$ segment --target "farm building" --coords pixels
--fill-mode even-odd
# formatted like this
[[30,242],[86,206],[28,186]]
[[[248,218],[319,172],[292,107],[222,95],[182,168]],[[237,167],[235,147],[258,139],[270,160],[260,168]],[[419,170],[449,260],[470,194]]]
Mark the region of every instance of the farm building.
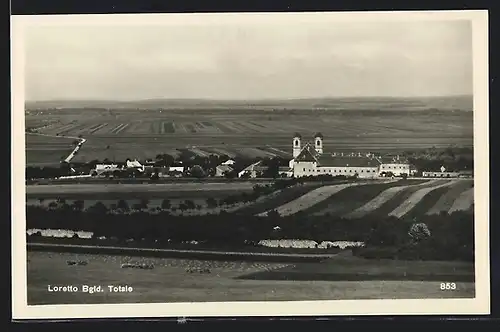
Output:
[[[264,172],[268,170],[268,167],[262,164],[264,162],[260,161],[250,165],[238,173],[238,177],[242,177],[247,176],[251,178],[254,178],[259,176]],[[287,177],[291,177],[293,174],[292,169],[287,166],[282,167],[281,165],[278,169],[278,173],[280,176]]]
[[469,170],[464,170],[459,172],[459,177],[468,178],[472,178],[473,176],[473,171]]
[[455,177],[459,177],[460,173],[458,172],[445,172],[447,171],[441,172],[435,172],[423,171],[422,174],[423,177],[430,177],[434,178],[439,177],[448,177],[446,178]]
[[95,170],[99,172],[99,171],[110,170],[114,170],[118,169],[118,165],[116,164],[96,164],[95,166]]
[[262,161],[258,161],[258,162],[252,164],[247,167],[238,173],[238,177],[242,177],[247,173],[250,178],[254,178],[257,177],[260,173],[265,171],[268,168],[262,165]]
[[375,157],[380,162],[379,173],[382,176],[390,172],[396,176],[400,176],[403,174],[410,175],[415,173],[416,169],[410,165],[408,161],[401,159],[398,155],[393,157]]
[[226,173],[230,172],[234,169],[232,167],[226,164],[222,164],[216,167],[216,171],[215,176],[220,177],[222,177],[226,175]]
[[301,148],[301,134],[295,134],[293,141],[293,158],[289,164],[293,172],[293,177],[314,176],[318,175],[347,176],[357,176],[363,178],[372,178],[392,174],[395,176],[410,175],[415,171],[408,162],[397,157],[391,158],[382,158],[369,154],[364,155],[360,153],[354,154],[323,153],[323,137],[321,133],[317,133],[314,137],[314,143],[307,143]]
[[139,161],[135,160],[127,160],[126,163],[126,168],[134,168],[142,170],[144,170],[144,167]]
[[174,172],[183,173],[185,168],[183,167],[185,166],[170,166],[169,168],[169,172]]

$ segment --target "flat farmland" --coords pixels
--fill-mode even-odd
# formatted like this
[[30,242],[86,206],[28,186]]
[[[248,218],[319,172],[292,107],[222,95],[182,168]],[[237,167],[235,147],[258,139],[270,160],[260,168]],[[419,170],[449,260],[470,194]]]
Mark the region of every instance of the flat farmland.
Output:
[[99,111],[83,110],[40,112],[26,114],[26,123],[37,124],[52,123],[45,127],[41,126],[38,131],[47,135],[72,136],[81,136],[88,140],[73,161],[87,161],[104,158],[122,160],[129,158],[145,159],[152,158],[161,153],[178,154],[177,149],[196,149],[198,154],[202,153],[226,154],[231,156],[242,155],[249,157],[273,155],[291,156],[291,138],[295,132],[299,132],[305,140],[310,141],[315,132],[321,132],[324,136],[324,151],[396,151],[455,145],[473,146],[473,113],[458,111],[437,111],[433,113],[418,111],[407,112],[377,111],[315,111],[311,110],[295,111],[290,113],[256,110],[201,110],[197,111],[177,110],[105,110]]
[[191,199],[195,198],[224,197],[244,192],[251,192],[254,185],[252,182],[240,182],[236,183],[180,183],[158,184],[85,184],[43,185],[26,185],[26,195],[27,199],[51,198],[80,199],[84,200],[87,199],[95,200],[108,199],[145,199],[180,198]]
[[[254,262],[148,258],[121,256],[39,252],[27,252],[27,300],[29,305],[52,304],[142,303],[190,302],[235,301],[282,301],[307,300],[387,299],[448,298],[474,298],[474,283],[453,278],[473,276],[473,266],[460,263],[442,262],[390,262],[381,267],[379,262],[367,262],[363,259],[330,261],[313,264],[297,264]],[[86,293],[48,292],[46,285],[100,285],[104,288],[103,292],[91,294]],[[428,271],[444,280],[457,280],[457,290],[452,292],[444,292],[439,289],[439,281],[421,281],[431,275]],[[153,270],[120,268],[123,263],[145,263],[155,265]],[[107,285],[130,285],[134,291],[127,293],[110,293]],[[210,269],[210,274],[188,273],[187,269]],[[88,262],[86,266],[68,265],[69,260],[82,260]],[[419,279],[410,280],[404,275],[417,275],[423,271],[424,275]],[[288,275],[288,281],[278,277],[284,273]],[[335,282],[328,281],[328,277],[334,277]],[[367,280],[359,280],[363,276],[368,276]],[[389,274],[394,278],[386,278]],[[317,275],[323,278],[318,280]]]
[[55,137],[32,134],[25,134],[26,154],[26,164],[40,166],[57,165],[62,160],[68,156],[74,148],[73,142],[76,139],[67,137]]

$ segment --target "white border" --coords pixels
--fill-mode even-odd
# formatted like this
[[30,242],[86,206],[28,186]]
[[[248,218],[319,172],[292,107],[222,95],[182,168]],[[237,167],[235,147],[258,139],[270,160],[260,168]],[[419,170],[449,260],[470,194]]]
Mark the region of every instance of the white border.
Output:
[[[488,113],[489,109],[488,80],[488,12],[484,10],[472,11],[366,12],[306,13],[235,13],[213,14],[156,14],[25,16],[12,16],[11,26],[12,92],[12,208],[14,219],[12,223],[12,277],[13,319],[45,319],[90,318],[236,316],[305,316],[328,315],[399,315],[426,314],[430,315],[463,314],[490,314],[489,245],[489,168]],[[241,23],[257,24],[263,22],[279,24],[285,22],[302,23],[310,20],[330,22],[347,22],[430,20],[471,20],[473,28],[474,137],[475,177],[475,215],[476,299],[371,300],[301,301],[291,302],[238,302],[143,304],[62,305],[27,306],[27,295],[25,220],[25,184],[24,174],[25,156],[24,115],[24,61],[23,28],[28,25],[71,25],[75,24],[108,25],[121,25],[191,24],[206,23],[221,24],[237,21]]]

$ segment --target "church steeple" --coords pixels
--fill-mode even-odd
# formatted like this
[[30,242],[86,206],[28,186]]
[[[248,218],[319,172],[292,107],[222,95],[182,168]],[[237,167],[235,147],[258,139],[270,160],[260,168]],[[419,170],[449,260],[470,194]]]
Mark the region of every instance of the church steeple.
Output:
[[300,154],[301,150],[301,136],[299,133],[295,133],[293,140],[293,158],[295,158]]
[[320,132],[316,133],[314,138],[315,144],[314,142],[315,151],[320,154],[324,153],[323,152],[323,136]]

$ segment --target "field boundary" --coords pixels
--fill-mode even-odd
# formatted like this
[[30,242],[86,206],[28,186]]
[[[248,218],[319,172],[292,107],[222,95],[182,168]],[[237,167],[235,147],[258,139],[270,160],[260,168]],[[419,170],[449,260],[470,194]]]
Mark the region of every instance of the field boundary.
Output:
[[243,252],[207,250],[194,250],[142,248],[109,246],[87,245],[56,244],[52,243],[31,243],[27,242],[27,250],[31,251],[64,252],[86,254],[123,255],[149,257],[178,258],[184,258],[214,260],[230,260],[286,262],[319,261],[335,257],[339,253],[331,254],[296,254],[249,252]]

